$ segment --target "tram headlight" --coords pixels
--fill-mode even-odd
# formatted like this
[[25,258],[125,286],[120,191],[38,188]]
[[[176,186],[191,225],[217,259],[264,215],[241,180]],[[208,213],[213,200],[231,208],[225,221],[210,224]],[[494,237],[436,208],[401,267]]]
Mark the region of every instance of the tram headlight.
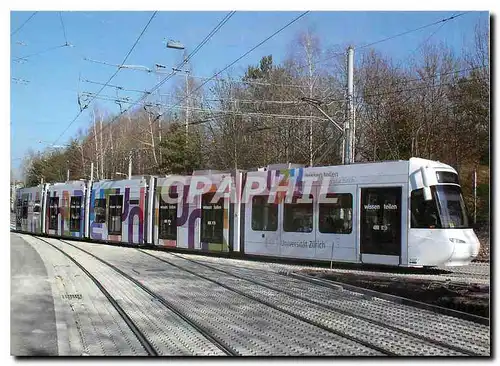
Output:
[[463,244],[464,244],[467,242],[461,239],[453,238],[449,238],[449,240],[453,243],[460,244],[458,243]]

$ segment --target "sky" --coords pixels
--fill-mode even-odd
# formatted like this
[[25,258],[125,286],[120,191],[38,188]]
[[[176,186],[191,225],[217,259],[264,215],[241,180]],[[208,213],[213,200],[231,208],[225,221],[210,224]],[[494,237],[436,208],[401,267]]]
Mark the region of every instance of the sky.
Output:
[[[84,60],[84,58],[115,64],[120,64],[153,14],[153,11],[83,11],[40,11],[18,30],[21,25],[32,15],[34,11],[11,11],[10,18],[10,45],[10,122],[11,166],[19,179],[19,168],[28,150],[43,150],[52,144],[63,145],[81,129],[87,129],[91,120],[87,109],[70,125],[79,112],[77,100],[78,92],[98,92],[102,86],[82,81],[87,80],[105,83],[117,68]],[[359,46],[376,41],[444,19],[462,12],[454,11],[380,12],[312,11],[258,48],[235,65],[232,71],[242,74],[248,65],[258,63],[261,57],[271,54],[277,64],[289,55],[290,46],[299,32],[308,29],[313,29],[320,39],[322,48],[343,47],[349,44]],[[181,41],[189,54],[224,17],[229,11],[158,11],[126,62],[129,65],[141,65],[152,69],[156,62],[172,68],[182,61],[183,51],[165,48],[166,39]],[[191,62],[192,75],[211,76],[302,13],[287,11],[237,11],[194,57]],[[458,18],[376,44],[372,47],[396,61],[405,61],[422,42],[431,36],[429,42],[444,42],[459,55],[465,44],[472,42],[475,26],[480,20],[488,22],[489,12],[472,11]],[[155,75],[140,71],[122,69],[110,83],[127,89],[150,90],[158,81]],[[114,114],[119,111],[118,105],[112,102],[97,101],[101,107]],[[180,81],[178,76],[167,82],[161,89],[163,93],[168,93],[171,87]],[[100,95],[117,96],[115,88],[105,88]],[[119,92],[119,96],[128,96],[135,100],[141,95],[133,92]],[[15,62],[15,57],[30,56],[25,63]],[[66,43],[73,45],[62,47],[33,55]],[[16,82],[12,78],[27,80],[27,84]]]

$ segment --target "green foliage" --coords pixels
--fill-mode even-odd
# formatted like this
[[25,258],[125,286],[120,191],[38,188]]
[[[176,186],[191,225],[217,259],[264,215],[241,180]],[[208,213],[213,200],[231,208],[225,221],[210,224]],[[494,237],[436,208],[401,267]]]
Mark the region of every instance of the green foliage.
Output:
[[273,68],[273,64],[272,55],[268,55],[270,56],[265,56],[261,59],[259,67],[249,66],[245,74],[244,80],[248,80],[263,79],[268,78],[269,75]]
[[196,131],[190,130],[186,142],[186,133],[183,125],[176,123],[172,123],[166,136],[160,145],[160,149],[162,156],[162,162],[160,169],[167,174],[190,174],[195,170],[201,168],[202,160],[202,155],[199,137]]
[[490,188],[489,184],[485,183],[483,184],[479,184],[477,188],[477,198],[478,202],[477,213],[477,222],[481,223],[485,223],[489,221],[490,213]]
[[475,160],[476,163],[489,164],[489,111],[490,107],[489,96],[489,85],[486,80],[482,79],[474,71],[467,77],[461,78],[456,84],[450,88],[450,99],[453,104],[454,117],[456,120],[461,133],[460,136],[463,140],[462,146],[468,146],[464,143],[471,143],[467,150],[467,155]]
[[28,187],[39,184],[42,178],[46,182],[56,182],[65,181],[68,164],[67,154],[63,151],[56,151],[33,157],[32,160],[31,166],[28,171],[27,180]]

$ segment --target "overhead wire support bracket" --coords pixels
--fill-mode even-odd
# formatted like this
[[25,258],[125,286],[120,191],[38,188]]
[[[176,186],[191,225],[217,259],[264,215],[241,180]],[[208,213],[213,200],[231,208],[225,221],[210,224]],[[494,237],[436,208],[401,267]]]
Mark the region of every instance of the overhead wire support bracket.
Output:
[[302,97],[301,100],[313,106],[317,109],[338,129],[343,133],[344,133],[344,129],[331,118],[326,112],[322,110],[320,106],[323,103],[319,100],[315,99],[306,97]]

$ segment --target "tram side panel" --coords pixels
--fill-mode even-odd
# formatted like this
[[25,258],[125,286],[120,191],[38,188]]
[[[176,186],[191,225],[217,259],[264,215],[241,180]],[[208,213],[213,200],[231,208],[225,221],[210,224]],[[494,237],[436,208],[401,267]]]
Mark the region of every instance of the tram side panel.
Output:
[[75,181],[77,182],[58,183],[49,185],[47,190],[46,207],[46,217],[45,224],[46,234],[61,237],[70,237],[83,238],[85,230],[85,205],[86,183],[83,181]]
[[[154,207],[153,241],[155,245],[165,247],[174,247],[207,252],[228,252],[235,241],[234,237],[240,233],[234,234],[233,218],[239,215],[234,212],[235,206],[231,207],[231,194],[235,192],[236,180],[230,173],[225,174],[214,174],[200,178],[202,176],[179,176],[176,182],[173,176],[165,178],[158,178],[156,188]],[[206,178],[206,182],[211,182],[205,194],[195,194],[195,189],[201,185],[200,181]]]
[[[356,221],[355,208],[357,204],[356,185],[343,185],[333,181],[322,190],[322,178],[314,182],[308,197],[305,193],[305,183],[304,176],[310,169],[298,168],[253,172],[247,174],[247,183],[251,184],[260,179],[266,181],[266,188],[258,194],[252,195],[245,204],[244,247],[247,254],[293,258],[358,262],[359,250],[356,241]],[[290,185],[294,187],[293,192],[288,201],[285,197],[286,187]],[[320,201],[320,194],[325,195],[328,201]],[[305,197],[310,202],[303,202]]]
[[[169,178],[157,178],[154,194],[153,221],[153,245],[163,247],[176,247],[179,229],[178,225],[186,220],[189,211],[189,207],[183,204],[184,188],[184,184],[182,183],[183,177],[179,175],[179,180],[174,180],[173,176]],[[181,196],[182,202],[179,199]]]
[[21,188],[16,191],[16,230],[37,234],[40,234],[44,232],[42,224],[43,222],[43,215],[44,185],[39,185],[35,187]]
[[[333,167],[296,168],[290,169],[250,172],[247,176],[247,185],[252,183],[252,177],[264,179],[266,183],[266,190],[251,197],[245,205],[244,245],[245,253],[257,255],[340,261],[358,263],[362,260],[361,245],[361,228],[372,230],[390,229],[388,225],[384,225],[386,215],[381,213],[373,224],[361,225],[360,220],[361,205],[360,198],[361,187],[378,187],[383,189],[390,186],[406,187],[408,179],[408,162],[390,162],[381,164],[369,164]],[[397,220],[403,226],[397,233],[393,244],[397,244],[401,255],[392,259],[399,264],[401,260],[406,261],[407,231],[405,226],[407,222],[407,194],[400,196],[403,204],[397,210],[403,214]],[[293,188],[292,202],[283,199],[285,194],[291,192],[279,188],[289,186],[290,181]],[[378,257],[373,261],[382,264],[386,262],[386,258]],[[375,243],[383,254],[385,243]],[[312,184],[312,190],[306,193],[305,189],[306,184]],[[303,202],[302,198],[308,198],[310,202]]]
[[[230,201],[229,197],[224,197],[222,193],[230,193],[230,185],[233,178],[229,175],[213,175],[207,177],[211,182],[209,190],[200,197],[199,204],[200,215],[199,220],[199,241],[201,250],[207,252],[229,252],[229,215]],[[228,177],[228,186],[222,186],[225,177]],[[195,179],[198,177],[194,176],[190,179]]]
[[244,223],[243,227],[244,233],[244,242],[243,246],[245,254],[269,256],[280,256],[281,232],[280,228],[282,221],[279,210],[278,198],[271,196],[271,186],[277,181],[275,171],[254,171],[246,173],[245,185],[242,195],[242,201],[244,204]]
[[90,215],[89,219],[90,225],[89,231],[91,239],[132,244],[145,244],[145,209],[147,197],[147,182],[145,178],[135,178],[137,179],[115,181],[107,180],[93,183],[90,199]]
[[325,192],[321,192],[321,186],[317,185],[315,190],[314,217],[315,242],[311,244],[315,250],[315,254],[314,258],[320,260],[329,260],[354,263],[359,261],[359,246],[357,245],[358,209],[359,203],[357,193],[357,185],[351,185],[331,183],[325,188]]

